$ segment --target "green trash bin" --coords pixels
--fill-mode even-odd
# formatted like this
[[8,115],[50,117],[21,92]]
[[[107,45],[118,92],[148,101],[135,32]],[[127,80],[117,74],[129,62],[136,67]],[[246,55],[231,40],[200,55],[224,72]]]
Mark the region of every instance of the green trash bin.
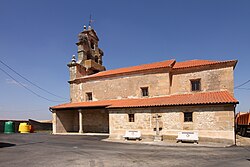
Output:
[[9,122],[5,122],[4,133],[8,134],[13,133],[14,133],[14,125],[12,121],[7,121]]

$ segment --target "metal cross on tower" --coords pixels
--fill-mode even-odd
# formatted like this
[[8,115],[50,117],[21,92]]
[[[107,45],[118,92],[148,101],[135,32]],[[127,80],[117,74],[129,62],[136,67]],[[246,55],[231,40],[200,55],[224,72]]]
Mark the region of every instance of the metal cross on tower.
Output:
[[92,15],[90,13],[89,23],[89,27],[91,27],[93,22],[95,21],[93,20],[92,19]]

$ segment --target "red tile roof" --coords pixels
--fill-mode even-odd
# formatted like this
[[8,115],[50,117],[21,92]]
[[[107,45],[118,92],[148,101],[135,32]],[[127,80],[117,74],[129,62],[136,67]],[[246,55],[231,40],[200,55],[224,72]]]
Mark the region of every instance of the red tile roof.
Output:
[[81,77],[82,78],[78,78],[75,80],[81,79],[86,80],[97,79],[105,77],[110,77],[118,75],[119,76],[137,73],[141,72],[143,73],[146,71],[158,69],[169,68],[171,68],[175,70],[180,69],[195,67],[211,65],[219,64],[223,64],[230,63],[229,66],[235,66],[237,62],[237,60],[222,61],[204,60],[190,60],[182,62],[177,62],[173,59],[174,60],[168,60],[160,62],[150,63],[152,64],[146,64],[135,66],[130,67],[122,68],[111,70],[99,72],[95,74],[90,75]]
[[180,62],[176,62],[173,68],[175,69],[186,68],[201,66],[209,65],[220,64],[227,63],[232,62],[230,63],[235,63],[234,65],[234,67],[237,62],[237,60],[221,61],[205,60],[187,60],[189,61]]
[[89,102],[69,103],[51,107],[51,109],[64,109],[77,108],[98,107],[114,108],[139,107],[147,107],[168,106],[189,105],[210,104],[237,104],[238,102],[229,92],[225,91],[222,91],[218,92],[213,92],[199,93],[191,94],[173,95],[161,97],[148,98],[136,99],[131,99],[113,100],[93,101]]
[[53,109],[60,109],[75,108],[84,108],[99,107],[106,107],[111,105],[113,100],[104,100],[102,101],[90,101],[82,102],[68,103],[62,104],[55,106],[49,108]]
[[154,69],[167,68],[171,68],[175,62],[175,60],[167,60],[165,61],[159,62],[148,64],[146,64],[135,66],[130,67],[122,68],[111,70],[101,72],[91,75],[83,77],[84,78],[93,78],[107,76],[121,74],[125,74],[135,72],[150,70]]

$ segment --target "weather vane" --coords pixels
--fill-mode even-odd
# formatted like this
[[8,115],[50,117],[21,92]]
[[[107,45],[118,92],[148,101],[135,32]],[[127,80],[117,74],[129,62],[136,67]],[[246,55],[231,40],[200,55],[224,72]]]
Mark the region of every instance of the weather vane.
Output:
[[89,23],[89,27],[92,27],[92,22],[93,24],[94,20],[92,20],[92,15],[90,13]]

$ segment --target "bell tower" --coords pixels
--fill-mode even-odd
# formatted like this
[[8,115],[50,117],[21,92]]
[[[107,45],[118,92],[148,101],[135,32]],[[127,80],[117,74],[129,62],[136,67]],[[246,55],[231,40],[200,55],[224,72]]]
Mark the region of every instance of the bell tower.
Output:
[[90,25],[87,30],[86,26],[85,25],[84,28],[84,30],[78,34],[78,41],[76,44],[78,47],[78,59],[77,63],[81,65],[86,68],[87,75],[89,75],[102,71],[106,70],[104,66],[102,66],[102,62],[103,52],[98,46],[99,39],[94,29],[92,29]]
[[78,34],[78,41],[76,44],[78,47],[78,56],[77,60],[74,54],[72,60],[68,65],[70,73],[70,81],[72,81],[77,78],[88,75],[91,75],[97,73],[101,71],[105,71],[106,70],[102,63],[103,52],[98,46],[99,39],[94,29],[89,26],[88,29],[84,25],[84,30]]

